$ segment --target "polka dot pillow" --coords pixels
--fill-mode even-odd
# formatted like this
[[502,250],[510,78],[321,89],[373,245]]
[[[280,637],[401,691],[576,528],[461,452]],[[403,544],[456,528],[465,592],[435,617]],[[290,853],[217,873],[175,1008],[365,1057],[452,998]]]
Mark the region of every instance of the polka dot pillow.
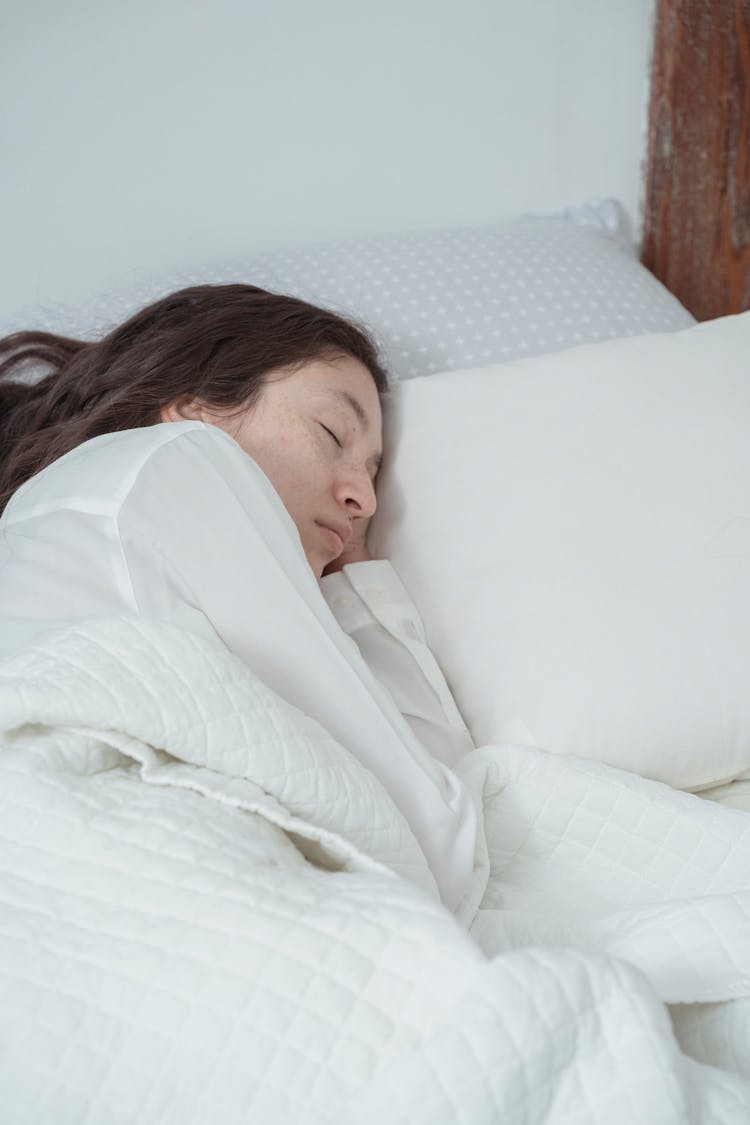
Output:
[[640,264],[624,234],[619,208],[613,201],[604,201],[545,218],[526,217],[505,225],[429,231],[334,242],[283,251],[144,280],[126,290],[104,295],[79,306],[51,306],[33,311],[6,328],[33,327],[84,338],[100,335],[142,306],[172,290],[196,283],[248,282],[297,296],[351,315],[372,330],[392,376],[401,379],[555,351],[589,341],[685,328],[695,321],[676,299]]

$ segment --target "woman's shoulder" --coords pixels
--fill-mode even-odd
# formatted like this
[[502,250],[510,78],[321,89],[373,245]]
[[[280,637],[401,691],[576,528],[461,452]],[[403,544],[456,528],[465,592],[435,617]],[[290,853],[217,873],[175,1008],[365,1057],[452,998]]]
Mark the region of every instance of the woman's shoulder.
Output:
[[217,427],[194,421],[164,423],[101,435],[81,444],[34,476],[15,493],[4,512],[3,521],[7,525],[59,509],[76,509],[99,515],[115,515],[136,485],[145,467],[155,460],[169,455],[170,447],[179,446],[197,450],[221,450],[227,442],[231,447],[237,444]]

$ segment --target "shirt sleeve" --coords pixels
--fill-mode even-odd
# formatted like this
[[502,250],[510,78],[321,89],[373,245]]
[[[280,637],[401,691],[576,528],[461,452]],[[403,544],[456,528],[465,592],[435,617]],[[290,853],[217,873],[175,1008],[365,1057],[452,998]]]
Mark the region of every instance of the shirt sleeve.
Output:
[[427,643],[424,627],[413,601],[388,560],[372,560],[346,565],[342,570],[321,578],[321,589],[326,602],[343,630],[354,640],[373,674],[387,689],[417,738],[438,759],[451,767],[474,749],[473,742],[445,679]]

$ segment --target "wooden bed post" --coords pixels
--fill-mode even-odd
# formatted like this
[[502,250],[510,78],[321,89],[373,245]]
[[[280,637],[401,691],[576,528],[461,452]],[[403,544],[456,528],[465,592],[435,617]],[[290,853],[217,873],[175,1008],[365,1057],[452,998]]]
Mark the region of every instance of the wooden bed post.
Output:
[[642,261],[700,321],[750,309],[750,0],[657,0],[652,67],[642,247]]

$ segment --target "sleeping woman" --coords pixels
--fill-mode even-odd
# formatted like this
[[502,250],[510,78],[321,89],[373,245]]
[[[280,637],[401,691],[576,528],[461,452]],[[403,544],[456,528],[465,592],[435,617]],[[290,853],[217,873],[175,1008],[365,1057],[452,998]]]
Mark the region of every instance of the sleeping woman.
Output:
[[[474,747],[425,637],[416,609],[388,561],[369,558],[366,532],[376,506],[376,477],[382,453],[382,409],[388,381],[371,339],[359,328],[334,313],[250,286],[228,285],[187,288],[152,304],[98,342],[83,342],[39,332],[20,332],[0,342],[0,658],[31,642],[48,630],[96,618],[139,615],[222,641],[277,693],[326,728],[380,780],[406,819],[423,850],[443,902],[454,911],[476,894],[475,856],[479,832],[478,781],[461,767]],[[36,383],[22,378],[30,363],[47,369]]]

